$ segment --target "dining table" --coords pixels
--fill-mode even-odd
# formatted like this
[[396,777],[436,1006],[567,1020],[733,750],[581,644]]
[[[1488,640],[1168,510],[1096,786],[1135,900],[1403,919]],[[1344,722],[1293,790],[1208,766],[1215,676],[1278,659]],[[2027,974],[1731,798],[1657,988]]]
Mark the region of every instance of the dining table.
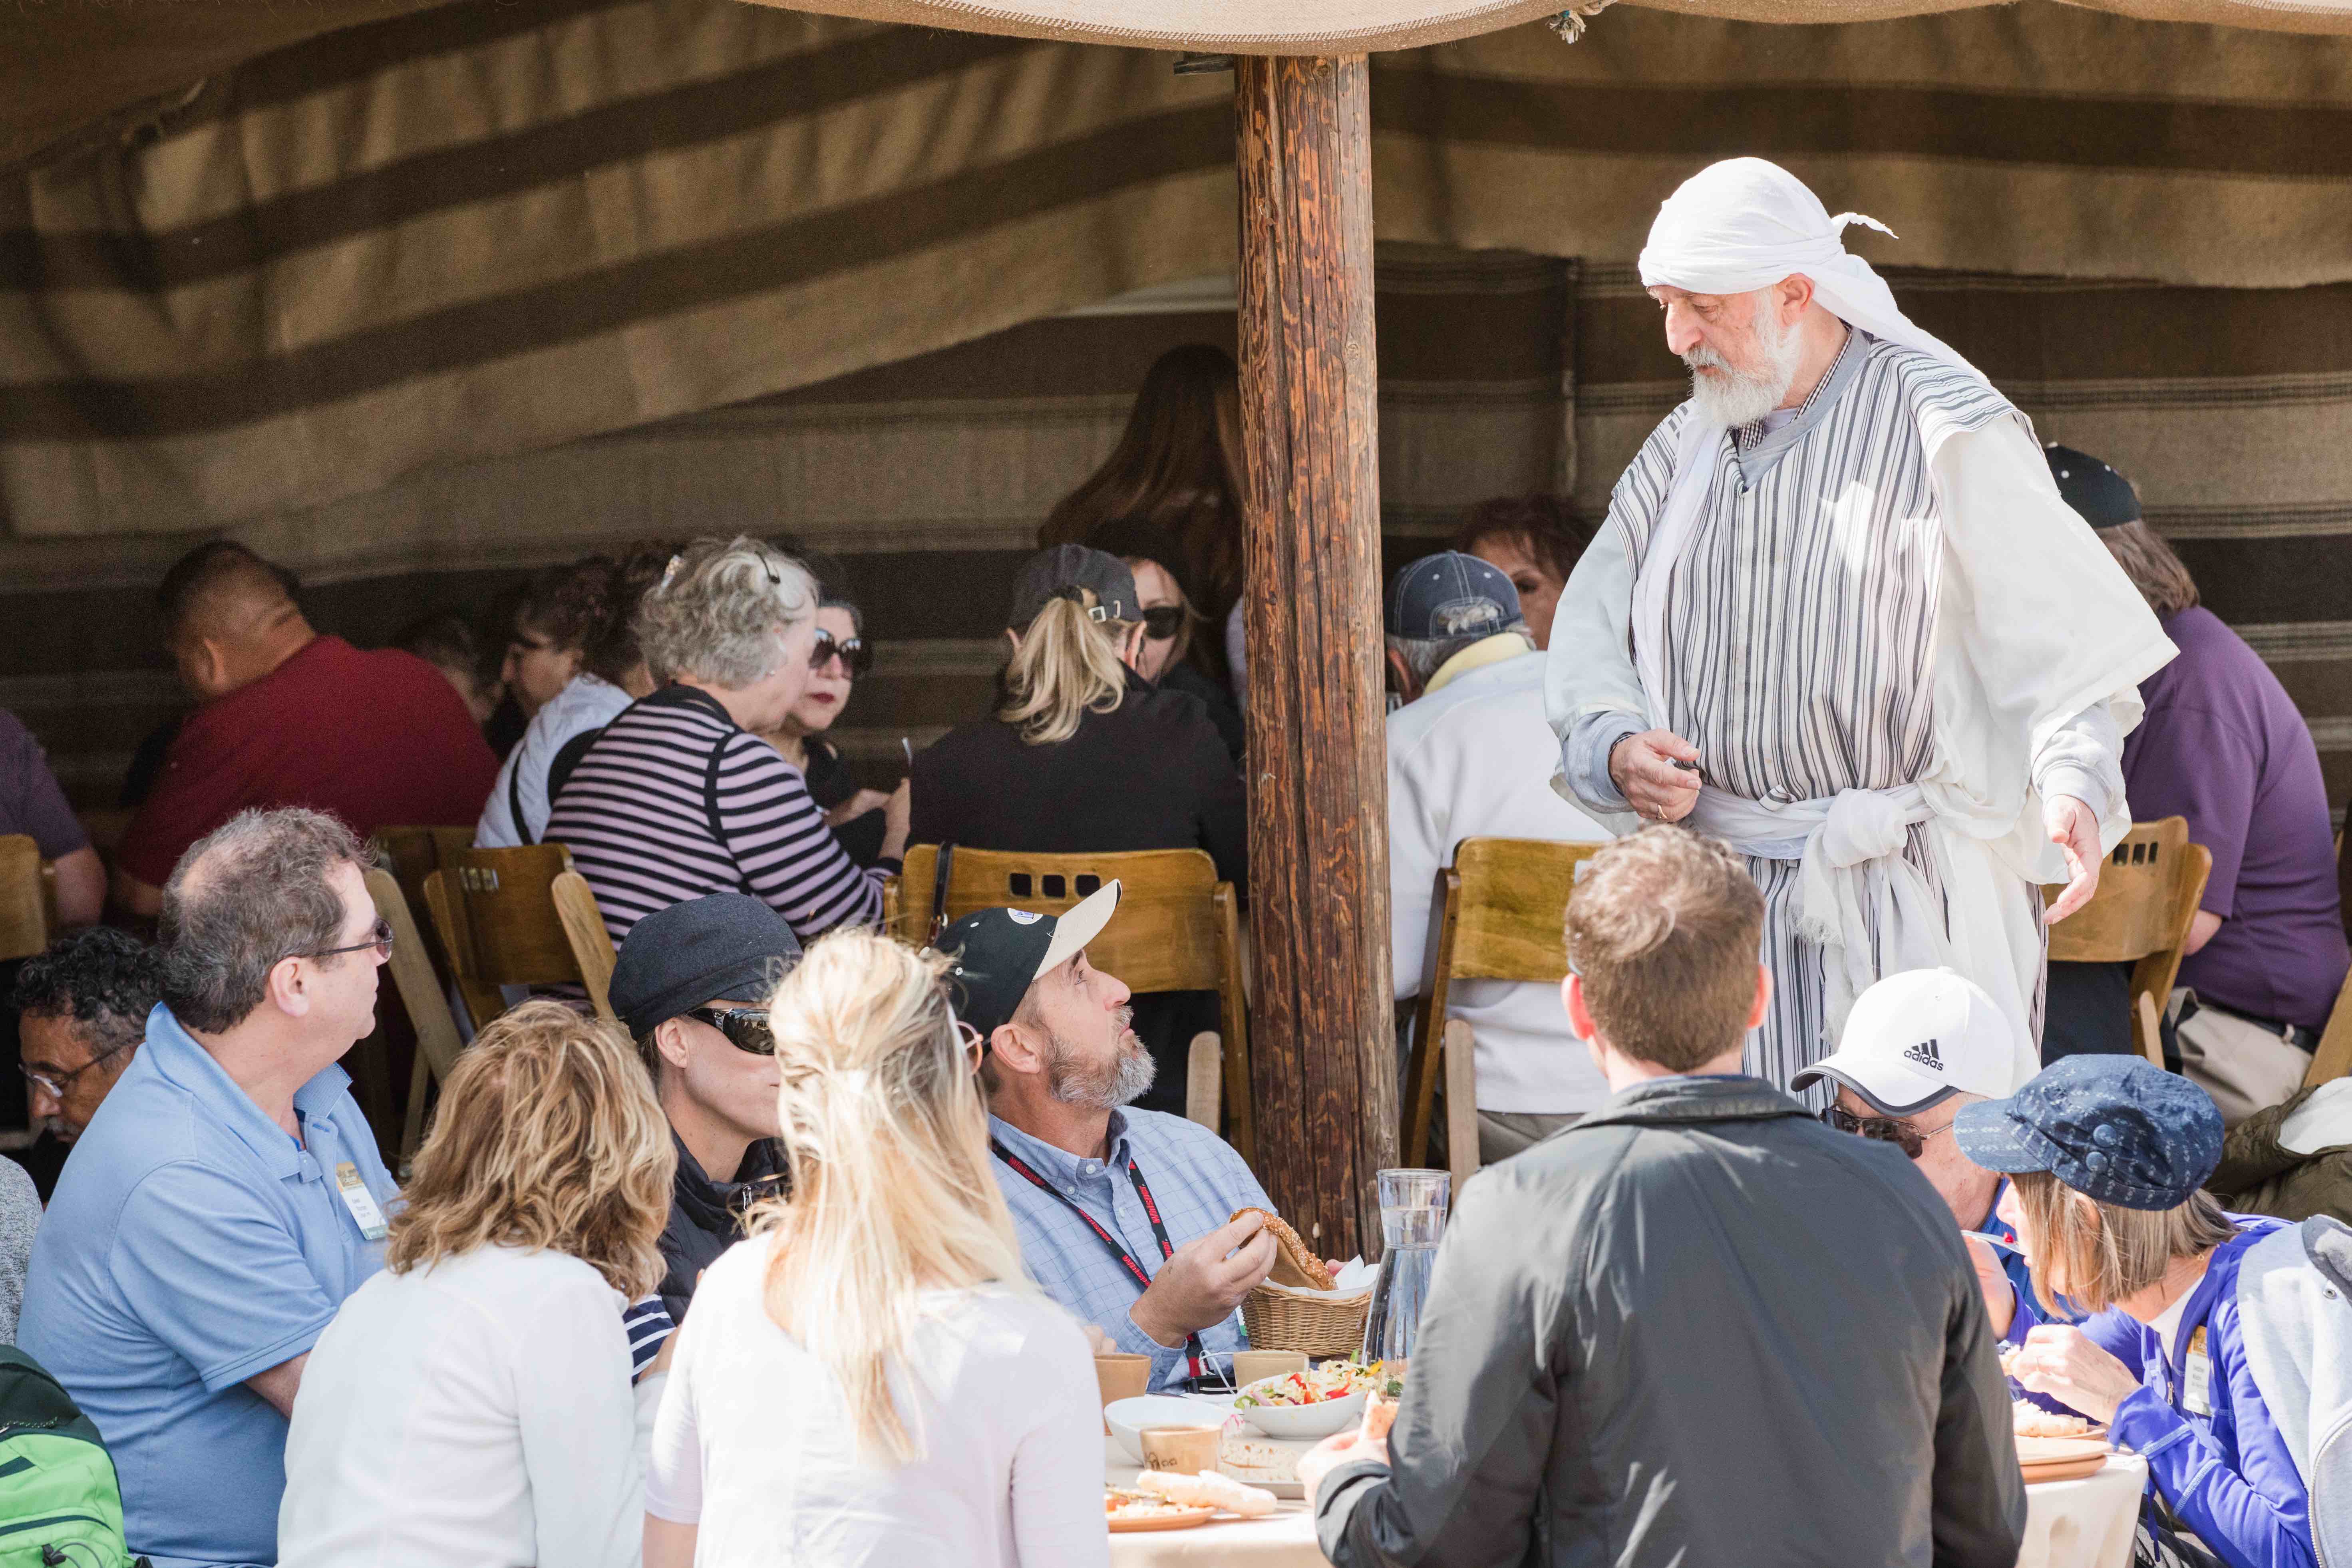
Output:
[[[2018,1568],[2127,1568],[2135,1524],[2147,1477],[2144,1459],[2119,1452],[2090,1477],[2027,1485],[2028,1521]],[[1114,1568],[1163,1568],[1167,1565],[1218,1564],[1227,1568],[1318,1568],[1326,1562],[1317,1540],[1307,1502],[1280,1500],[1272,1514],[1254,1520],[1220,1519],[1189,1529],[1111,1535],[1109,1558]],[[1106,1438],[1106,1482],[1114,1486],[1131,1485],[1139,1470],[1113,1438]]]

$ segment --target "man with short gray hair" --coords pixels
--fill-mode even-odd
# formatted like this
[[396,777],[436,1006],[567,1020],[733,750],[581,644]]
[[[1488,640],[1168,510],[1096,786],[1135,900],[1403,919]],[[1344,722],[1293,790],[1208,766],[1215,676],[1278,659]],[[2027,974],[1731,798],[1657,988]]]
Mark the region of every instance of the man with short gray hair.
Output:
[[189,848],[163,889],[163,998],[146,1021],[145,1043],[83,1132],[34,1249],[18,1342],[58,1377],[104,1433],[121,1478],[127,1542],[162,1567],[274,1563],[287,1424],[310,1347],[345,1299],[379,1268],[395,1187],[337,1060],[373,1028],[378,972],[393,942],[362,879],[371,853],[340,820],[298,808],[240,814]]

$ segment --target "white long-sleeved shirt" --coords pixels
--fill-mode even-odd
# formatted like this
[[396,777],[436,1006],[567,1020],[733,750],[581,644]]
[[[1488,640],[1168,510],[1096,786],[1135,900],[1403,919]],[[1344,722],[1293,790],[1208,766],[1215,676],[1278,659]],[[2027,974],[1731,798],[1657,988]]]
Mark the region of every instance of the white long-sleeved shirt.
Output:
[[830,1372],[766,1314],[762,1288],[773,1238],[759,1237],[733,1247],[705,1274],[678,1346],[656,1430],[645,1499],[649,1515],[697,1527],[697,1568],[765,1568],[786,1563],[852,1568],[1108,1568],[1101,1501],[1100,1397],[1088,1345],[1073,1318],[1041,1294],[1003,1289],[928,1292],[909,1361],[890,1377],[901,1415],[922,1436],[924,1458],[893,1468],[856,1456],[838,1385]]
[[[1465,837],[1500,837],[1592,842],[1609,838],[1609,833],[1549,787],[1556,752],[1544,705],[1545,659],[1515,633],[1468,648],[1435,673],[1430,691],[1389,716],[1387,728],[1393,974],[1399,998],[1423,994],[1435,877]],[[1591,1110],[1610,1094],[1583,1042],[1570,1033],[1556,984],[1465,980],[1451,986],[1448,1015],[1469,1022],[1475,1034],[1478,1108],[1493,1112],[1562,1114]],[[1483,665],[1507,639],[1527,651]]]
[[[626,690],[584,671],[576,676],[537,712],[501,767],[477,826],[475,844],[477,847],[499,847],[541,842],[551,808],[547,787],[549,769],[562,746],[583,731],[607,725],[635,700]],[[519,805],[522,815],[519,823],[514,809]]]
[[641,1560],[645,1450],[665,1375],[651,1374],[633,1388],[622,1299],[588,1263],[563,1254],[489,1246],[404,1274],[379,1273],[347,1300],[310,1354],[288,1435],[278,1562],[285,1568],[635,1568]]

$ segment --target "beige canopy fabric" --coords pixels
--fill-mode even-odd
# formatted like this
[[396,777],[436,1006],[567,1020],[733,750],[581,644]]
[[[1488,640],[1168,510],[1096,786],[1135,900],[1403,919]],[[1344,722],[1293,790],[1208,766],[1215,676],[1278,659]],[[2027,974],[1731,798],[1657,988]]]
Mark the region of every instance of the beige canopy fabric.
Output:
[[[194,5],[133,5],[35,0],[8,7],[0,22],[0,168],[78,135],[102,137],[154,116],[198,82],[269,52],[370,23],[432,10],[435,0],[210,0]],[[789,8],[974,33],[1156,48],[1264,53],[1314,53],[1392,50],[1448,42],[1560,14],[1567,3],[1589,10],[1593,0],[826,0]],[[2301,33],[2352,33],[2352,0],[2096,0],[2099,10],[2159,21]],[[1637,0],[1667,11],[1779,25],[1852,23],[1962,9],[1973,0]],[[501,18],[485,16],[486,33],[501,30]]]

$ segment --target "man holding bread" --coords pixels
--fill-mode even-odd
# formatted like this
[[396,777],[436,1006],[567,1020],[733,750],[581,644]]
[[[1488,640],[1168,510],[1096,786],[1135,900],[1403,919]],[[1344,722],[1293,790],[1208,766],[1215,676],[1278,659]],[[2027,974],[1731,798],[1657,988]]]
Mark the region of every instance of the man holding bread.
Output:
[[995,1171],[1020,1237],[1025,1263],[1043,1290],[1123,1352],[1151,1357],[1151,1389],[1229,1382],[1233,1352],[1248,1347],[1237,1310],[1248,1292],[1266,1279],[1328,1289],[1326,1269],[1280,1219],[1244,1162],[1214,1131],[1180,1117],[1130,1108],[1153,1082],[1155,1062],[1130,1026],[1129,988],[1087,963],[1086,949],[1114,914],[1121,889],[1115,879],[1059,917],[1000,907],[958,920],[939,936],[958,1017],[978,1033]]

